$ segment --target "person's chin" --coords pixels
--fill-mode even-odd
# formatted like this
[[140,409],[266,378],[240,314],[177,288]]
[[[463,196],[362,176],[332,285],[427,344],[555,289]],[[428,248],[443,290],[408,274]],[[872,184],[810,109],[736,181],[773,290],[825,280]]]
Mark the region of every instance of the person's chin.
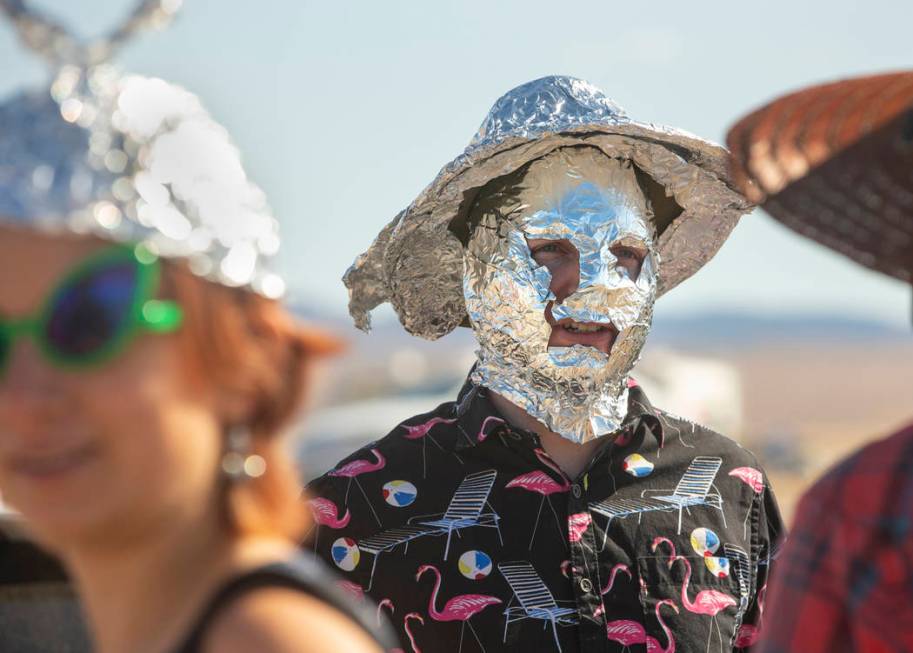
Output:
[[21,514],[29,529],[48,546],[54,548],[61,538],[73,536],[96,518],[95,514],[110,489],[108,477],[104,472],[99,451],[93,447],[85,447],[47,455],[23,457],[13,461],[4,461],[5,497],[15,511]]

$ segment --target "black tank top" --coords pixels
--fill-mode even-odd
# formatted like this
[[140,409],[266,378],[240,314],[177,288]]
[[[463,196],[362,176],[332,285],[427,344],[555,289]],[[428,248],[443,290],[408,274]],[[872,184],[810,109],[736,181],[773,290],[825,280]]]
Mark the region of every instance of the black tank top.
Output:
[[358,625],[386,650],[399,646],[389,626],[384,622],[378,628],[376,613],[368,601],[353,601],[351,596],[338,587],[332,573],[325,569],[321,562],[305,551],[289,559],[254,569],[232,579],[219,588],[203,609],[190,632],[181,645],[174,649],[173,653],[200,653],[208,629],[218,615],[231,601],[248,592],[263,588],[288,588],[313,596],[342,613]]

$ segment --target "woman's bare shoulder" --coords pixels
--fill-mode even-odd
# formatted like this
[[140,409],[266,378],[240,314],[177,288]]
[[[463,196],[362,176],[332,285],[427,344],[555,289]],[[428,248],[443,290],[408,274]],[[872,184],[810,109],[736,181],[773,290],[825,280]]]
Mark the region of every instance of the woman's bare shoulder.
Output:
[[287,588],[263,588],[246,594],[236,599],[217,617],[205,639],[204,653],[248,653],[253,650],[262,653],[314,653],[339,650],[355,653],[381,653],[382,649],[365,631],[340,611],[312,596]]

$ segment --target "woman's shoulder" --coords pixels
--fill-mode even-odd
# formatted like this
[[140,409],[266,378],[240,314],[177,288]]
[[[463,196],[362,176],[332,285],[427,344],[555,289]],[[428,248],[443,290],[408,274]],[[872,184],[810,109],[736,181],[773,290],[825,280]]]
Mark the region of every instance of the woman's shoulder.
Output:
[[338,587],[332,574],[319,560],[304,552],[296,552],[283,559],[246,570],[232,577],[212,596],[183,648],[178,649],[179,653],[262,651],[266,653],[292,651],[324,651],[333,648],[367,653],[382,651],[381,643],[389,639],[389,634],[375,626],[373,614],[366,605],[357,605]]
[[255,651],[266,653],[318,652],[341,650],[357,653],[379,653],[382,649],[375,639],[336,607],[315,596],[288,587],[274,586],[263,586],[245,593],[229,604],[213,622],[203,642],[202,653],[244,653]]

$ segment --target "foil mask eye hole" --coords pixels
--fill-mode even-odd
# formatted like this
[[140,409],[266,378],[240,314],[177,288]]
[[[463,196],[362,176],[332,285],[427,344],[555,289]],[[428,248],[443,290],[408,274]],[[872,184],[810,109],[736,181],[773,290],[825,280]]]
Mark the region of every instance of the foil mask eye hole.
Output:
[[621,245],[613,246],[610,250],[617,260],[616,269],[631,280],[636,281],[641,271],[646,254],[646,252],[629,246]]
[[555,265],[569,263],[579,263],[579,252],[575,246],[565,239],[539,239],[527,237],[527,244],[530,250],[531,257],[539,265]]
[[559,302],[576,291],[579,285],[580,277],[580,255],[578,249],[568,240],[526,238],[531,258],[537,265],[547,268],[551,276],[549,288]]

